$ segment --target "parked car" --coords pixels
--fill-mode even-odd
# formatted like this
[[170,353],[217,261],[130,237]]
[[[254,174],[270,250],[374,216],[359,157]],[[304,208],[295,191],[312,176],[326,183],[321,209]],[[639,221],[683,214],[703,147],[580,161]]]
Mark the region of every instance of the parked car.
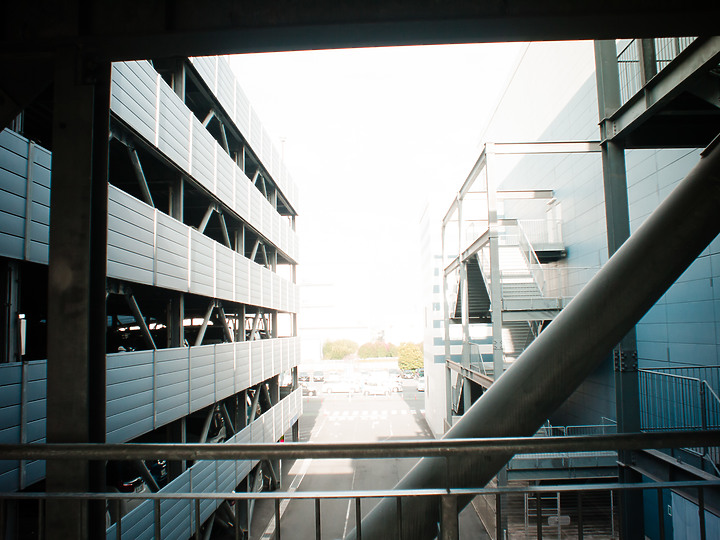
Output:
[[362,385],[350,379],[338,377],[328,377],[323,386],[323,391],[326,393],[358,393],[362,391]]
[[426,382],[424,374],[423,376],[419,377],[417,381],[417,390],[420,392],[424,392],[426,389]]
[[382,379],[370,379],[365,382],[363,389],[363,395],[384,395],[389,396],[393,390],[386,380]]
[[317,396],[323,384],[310,381],[303,381],[300,383],[301,387],[303,396]]

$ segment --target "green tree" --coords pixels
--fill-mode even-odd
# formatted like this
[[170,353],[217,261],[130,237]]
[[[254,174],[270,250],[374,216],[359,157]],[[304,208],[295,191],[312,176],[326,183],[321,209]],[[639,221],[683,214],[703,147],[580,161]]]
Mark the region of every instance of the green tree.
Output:
[[358,350],[358,356],[361,358],[384,358],[397,356],[397,346],[381,341],[377,341],[372,343],[366,343],[360,346]]
[[358,345],[354,342],[350,340],[337,340],[333,341],[326,341],[323,346],[323,359],[339,360],[351,355],[358,351]]
[[411,369],[420,369],[424,367],[423,350],[422,345],[410,343],[403,343],[398,348],[398,366],[400,370]]

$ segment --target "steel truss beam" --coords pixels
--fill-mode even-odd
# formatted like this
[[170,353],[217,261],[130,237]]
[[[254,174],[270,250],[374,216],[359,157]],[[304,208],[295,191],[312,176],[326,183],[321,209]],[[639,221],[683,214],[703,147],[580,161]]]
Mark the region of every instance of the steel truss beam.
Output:
[[640,91],[607,117],[601,120],[602,135],[608,140],[622,141],[645,122],[656,114],[664,105],[694,84],[712,68],[720,65],[720,37],[699,38],[694,42],[658,74],[647,82]]

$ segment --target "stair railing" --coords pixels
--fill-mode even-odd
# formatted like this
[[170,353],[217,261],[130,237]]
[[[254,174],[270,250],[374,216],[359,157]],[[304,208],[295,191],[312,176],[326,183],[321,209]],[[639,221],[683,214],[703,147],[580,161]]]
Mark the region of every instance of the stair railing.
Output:
[[[698,378],[644,369],[640,369],[641,427],[641,431],[656,431],[696,429],[705,430],[720,427],[720,397],[707,382]],[[720,463],[720,447],[707,447],[686,449],[705,458],[719,474],[718,467]]]
[[542,295],[545,296],[545,281],[542,267],[530,242],[522,227],[519,223],[515,226],[517,229],[518,244],[528,264],[528,266],[537,285]]

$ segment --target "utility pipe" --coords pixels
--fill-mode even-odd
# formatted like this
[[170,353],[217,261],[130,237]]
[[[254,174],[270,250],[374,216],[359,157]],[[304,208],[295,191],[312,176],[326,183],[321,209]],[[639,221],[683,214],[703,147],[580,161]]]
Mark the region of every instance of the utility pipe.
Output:
[[[544,422],[607,357],[609,352],[655,303],[720,232],[720,136],[702,152],[700,161],[559,315],[445,435],[443,439],[458,438],[531,436]],[[463,459],[423,458],[397,485],[395,489],[448,488],[445,473],[449,468],[451,487],[484,487],[511,457],[512,453],[490,456],[480,453]],[[435,498],[408,498],[402,504],[402,537],[416,539],[435,538],[439,519],[439,501]],[[396,503],[395,498],[385,498],[362,520],[362,539],[394,539],[401,536],[395,529]],[[469,502],[468,498],[458,500],[459,511]],[[347,538],[355,539],[353,530]]]

